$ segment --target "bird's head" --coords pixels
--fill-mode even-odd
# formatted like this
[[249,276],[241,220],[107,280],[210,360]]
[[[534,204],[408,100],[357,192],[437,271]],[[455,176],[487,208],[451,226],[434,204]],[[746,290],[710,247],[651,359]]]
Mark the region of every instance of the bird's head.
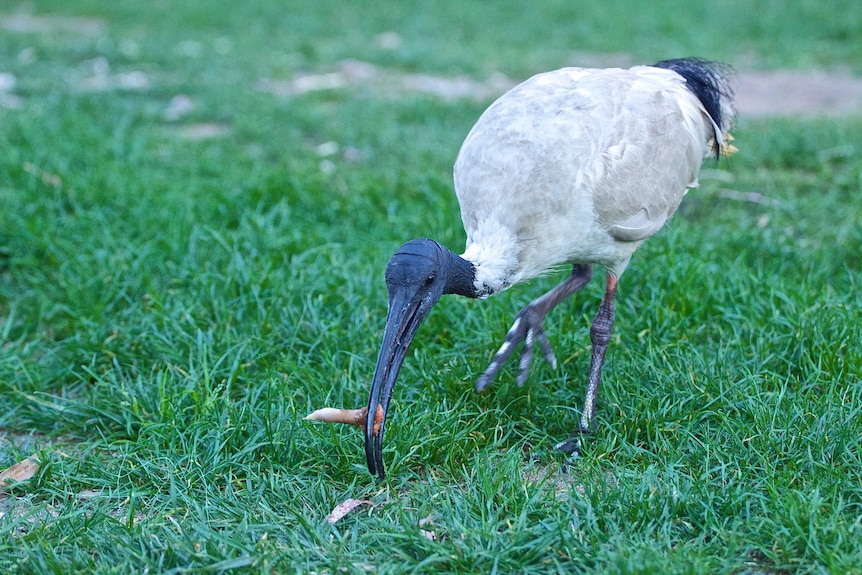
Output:
[[388,290],[389,308],[384,334],[370,391],[368,407],[369,413],[377,413],[378,406],[382,406],[383,418],[379,425],[379,429],[375,429],[374,418],[369,418],[365,431],[365,449],[369,471],[383,479],[382,442],[388,406],[397,377],[409,346],[423,320],[444,293],[453,293],[475,297],[475,268],[468,262],[433,240],[417,239],[406,243],[399,248],[389,261],[385,275]]

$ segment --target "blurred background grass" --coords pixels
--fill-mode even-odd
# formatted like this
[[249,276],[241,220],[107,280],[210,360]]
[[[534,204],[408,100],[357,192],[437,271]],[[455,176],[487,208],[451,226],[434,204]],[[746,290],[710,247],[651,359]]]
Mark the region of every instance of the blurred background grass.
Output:
[[[504,373],[491,393],[475,395],[471,387],[519,307],[558,280],[546,277],[482,303],[447,298],[431,315],[405,365],[387,438],[388,483],[377,486],[364,471],[361,438],[354,430],[311,427],[300,420],[312,407],[364,404],[385,316],[384,262],[402,240],[432,236],[457,250],[464,240],[451,183],[451,166],[464,135],[493,96],[450,98],[400,89],[393,79],[412,73],[491,86],[500,73],[513,81],[564,65],[627,65],[692,54],[725,61],[742,70],[790,69],[862,72],[862,7],[857,1],[779,2],[520,2],[58,2],[0,3],[0,358],[0,470],[35,452],[43,462],[39,475],[0,500],[0,565],[11,572],[264,571],[439,572],[859,572],[862,468],[860,464],[860,212],[862,121],[859,116],[739,118],[736,156],[707,168],[669,227],[642,248],[623,279],[616,330],[599,404],[599,431],[592,451],[563,472],[548,448],[575,426],[589,353],[588,324],[602,290],[598,281],[548,321],[562,369],[539,365],[521,390]],[[346,59],[372,64],[379,80],[300,92],[273,93],[299,78],[342,71]],[[330,528],[324,517],[347,496],[373,500],[376,508]]]

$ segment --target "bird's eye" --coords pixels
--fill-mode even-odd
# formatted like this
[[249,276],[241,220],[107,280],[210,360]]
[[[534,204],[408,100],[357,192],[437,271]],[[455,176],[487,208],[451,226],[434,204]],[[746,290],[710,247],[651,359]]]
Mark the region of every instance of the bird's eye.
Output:
[[430,287],[434,282],[436,278],[436,274],[432,273],[426,278],[425,283],[425,287]]

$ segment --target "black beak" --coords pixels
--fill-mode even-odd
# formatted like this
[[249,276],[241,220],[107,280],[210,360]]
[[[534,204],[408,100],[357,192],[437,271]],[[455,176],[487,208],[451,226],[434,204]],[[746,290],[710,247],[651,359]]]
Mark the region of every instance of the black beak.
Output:
[[[370,392],[365,432],[365,449],[368,468],[371,474],[382,480],[385,476],[382,454],[382,444],[388,407],[396,380],[409,346],[423,320],[440,297],[431,293],[419,294],[415,288],[399,287],[390,290],[388,315],[381,347]],[[378,406],[382,407],[382,420],[376,435],[374,429]]]

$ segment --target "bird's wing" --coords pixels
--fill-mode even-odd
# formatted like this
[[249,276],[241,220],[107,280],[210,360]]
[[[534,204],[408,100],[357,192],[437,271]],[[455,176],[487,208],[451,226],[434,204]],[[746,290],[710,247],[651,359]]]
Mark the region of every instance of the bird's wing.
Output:
[[647,69],[648,76],[637,76],[620,99],[619,105],[603,124],[605,149],[597,158],[601,165],[602,179],[597,182],[593,195],[597,218],[614,239],[628,242],[641,241],[657,232],[676,210],[689,188],[697,186],[697,175],[706,150],[706,128],[701,110],[682,82],[660,70],[657,74]]
[[649,212],[644,208],[624,220],[610,226],[609,232],[616,240],[620,241],[633,242],[642,240],[654,234],[659,231],[666,221],[666,217],[658,218],[651,218]]
[[564,69],[537,75],[508,92],[487,109],[464,141],[454,169],[455,188],[467,237],[467,254],[484,269],[496,269],[512,283],[564,262],[590,262],[613,266],[620,272],[635,246],[620,243],[634,244],[657,232],[675,211],[689,187],[696,186],[699,167],[706,149],[703,114],[679,76],[668,70],[644,67],[647,71]]

